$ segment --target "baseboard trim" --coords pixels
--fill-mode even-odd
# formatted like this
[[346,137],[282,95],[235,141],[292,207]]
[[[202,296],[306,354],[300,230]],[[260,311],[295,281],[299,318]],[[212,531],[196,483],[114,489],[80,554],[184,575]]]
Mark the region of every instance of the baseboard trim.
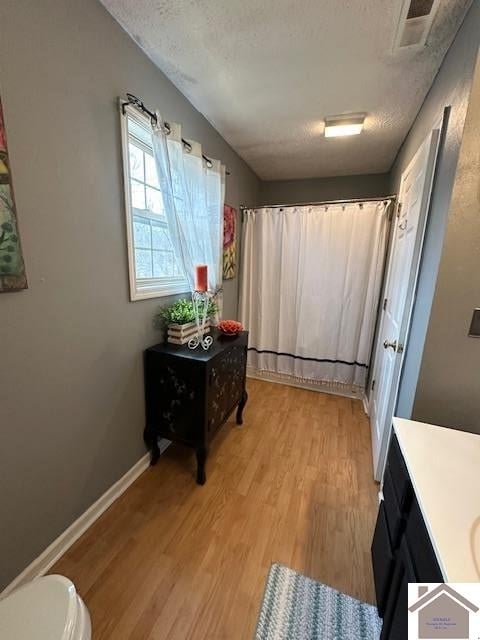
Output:
[[248,378],[270,382],[276,384],[281,384],[307,390],[354,399],[361,400],[361,397],[353,392],[349,392],[346,390],[338,390],[331,386],[325,386],[323,387],[316,384],[310,384],[307,382],[300,382],[290,379],[287,377],[281,379],[267,372],[261,375],[257,373],[247,370],[247,378]]
[[[147,453],[136,463],[75,521],[61,534],[6,587],[0,594],[0,599],[6,596],[19,587],[38,577],[44,575],[81,536],[128,488],[149,466],[150,455]],[[161,439],[159,443],[161,454],[170,445],[170,441]]]
[[369,416],[369,399],[366,394],[363,397],[362,402],[363,400],[363,405],[364,411],[367,416]]

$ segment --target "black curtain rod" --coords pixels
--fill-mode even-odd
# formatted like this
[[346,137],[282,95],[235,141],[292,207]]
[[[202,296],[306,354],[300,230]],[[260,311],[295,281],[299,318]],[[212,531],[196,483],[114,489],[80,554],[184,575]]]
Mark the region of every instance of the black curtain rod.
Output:
[[[125,116],[125,107],[130,104],[149,116],[153,124],[158,124],[158,120],[156,114],[148,109],[145,105],[142,100],[130,93],[126,93],[127,101],[122,103],[122,112]],[[214,165],[209,158],[202,154],[202,157],[210,168]],[[182,143],[188,150],[192,150],[191,144],[186,140],[182,138]],[[171,129],[171,128],[168,122],[164,122],[163,125],[169,134]],[[230,171],[226,170],[226,175],[230,175]]]

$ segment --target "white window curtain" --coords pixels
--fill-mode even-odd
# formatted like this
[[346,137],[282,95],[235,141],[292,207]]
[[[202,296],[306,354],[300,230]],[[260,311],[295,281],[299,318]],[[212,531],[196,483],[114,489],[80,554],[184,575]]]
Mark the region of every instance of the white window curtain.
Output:
[[217,160],[205,161],[202,156],[202,148],[198,142],[187,140],[188,146],[182,142],[181,125],[170,122],[168,130],[164,127],[161,115],[156,112],[158,125],[153,126],[152,136],[154,156],[172,244],[179,264],[192,291],[194,287],[195,265],[208,264],[208,285],[210,290],[219,294],[222,287],[223,212],[225,185],[225,167]]
[[366,382],[384,261],[389,201],[246,210],[243,225],[240,314],[242,322],[249,331],[248,371],[251,375],[299,383],[328,391],[357,395],[363,390]]

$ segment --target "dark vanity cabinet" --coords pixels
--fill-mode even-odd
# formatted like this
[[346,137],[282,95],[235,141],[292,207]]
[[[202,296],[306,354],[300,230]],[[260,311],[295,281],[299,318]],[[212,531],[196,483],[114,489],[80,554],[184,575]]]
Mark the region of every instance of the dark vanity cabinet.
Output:
[[378,611],[383,620],[381,640],[404,640],[408,637],[407,624],[407,594],[409,582],[443,582],[443,577],[435,555],[427,529],[396,436],[392,434],[383,481],[383,499],[380,504],[372,545],[372,560]]
[[242,424],[242,412],[247,400],[246,386],[246,368],[248,332],[243,331],[236,337],[226,337],[214,332],[214,342],[207,352],[200,347],[191,351],[187,345],[180,346],[163,343],[145,350],[145,364],[146,425],[144,434],[145,442],[151,450],[151,460],[154,465],[159,458],[158,437],[180,442],[195,449],[197,459],[197,483],[204,484],[206,480],[205,465],[210,443],[215,434],[237,406],[237,424]]

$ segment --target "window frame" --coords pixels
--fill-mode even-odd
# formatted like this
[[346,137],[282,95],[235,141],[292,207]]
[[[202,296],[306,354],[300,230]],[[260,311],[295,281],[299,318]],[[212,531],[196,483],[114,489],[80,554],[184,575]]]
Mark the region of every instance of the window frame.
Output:
[[129,275],[130,295],[130,300],[135,301],[188,293],[189,287],[186,279],[180,276],[137,279],[135,257],[134,231],[133,226],[135,209],[132,205],[131,180],[130,170],[129,147],[128,116],[130,116],[141,124],[150,126],[149,118],[130,105],[123,104],[119,101],[120,110],[122,153],[126,230]]

